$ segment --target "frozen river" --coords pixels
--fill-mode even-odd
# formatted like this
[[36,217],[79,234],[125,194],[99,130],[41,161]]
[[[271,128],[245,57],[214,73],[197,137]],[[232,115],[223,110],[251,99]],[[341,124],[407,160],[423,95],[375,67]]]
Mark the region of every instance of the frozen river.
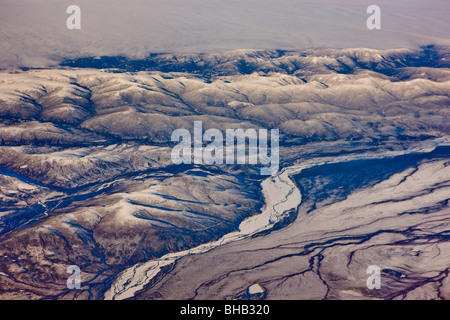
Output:
[[286,167],[275,176],[265,179],[262,183],[262,190],[265,200],[265,206],[260,214],[248,218],[241,223],[238,231],[227,234],[215,241],[203,244],[191,249],[165,255],[160,258],[137,264],[120,273],[116,280],[105,294],[105,300],[120,300],[132,297],[146,286],[156,276],[161,272],[163,267],[169,266],[184,256],[201,254],[226,244],[248,238],[259,233],[270,230],[287,215],[289,211],[298,207],[302,200],[301,194],[292,177],[298,174],[304,169],[327,164],[344,162],[363,159],[378,159],[388,157],[393,157],[404,154],[416,152],[430,152],[440,145],[448,145],[448,138],[443,138],[406,151],[392,151],[377,153],[350,155],[346,155],[316,159]]

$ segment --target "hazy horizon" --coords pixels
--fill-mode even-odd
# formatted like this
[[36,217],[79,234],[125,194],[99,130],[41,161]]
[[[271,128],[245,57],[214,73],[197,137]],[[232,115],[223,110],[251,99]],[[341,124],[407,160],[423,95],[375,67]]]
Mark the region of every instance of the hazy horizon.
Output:
[[[171,52],[176,53],[206,53],[230,51],[241,49],[277,49],[294,50],[312,48],[355,48],[359,47],[380,49],[411,48],[429,44],[450,45],[449,33],[450,25],[447,18],[450,11],[450,4],[445,1],[433,1],[432,6],[429,1],[417,0],[407,2],[398,0],[390,1],[317,1],[231,0],[227,1],[211,0],[170,1],[150,0],[112,1],[100,0],[94,1],[80,0],[75,2],[52,0],[24,0],[18,1],[0,0],[0,68],[31,67],[43,67],[60,64],[61,60],[92,56],[125,56],[131,58],[142,58],[151,53]],[[371,3],[381,7],[381,30],[369,30],[365,25],[369,15],[366,10]],[[81,30],[67,30],[66,21],[70,15],[66,13],[67,6],[77,4],[81,9]]]

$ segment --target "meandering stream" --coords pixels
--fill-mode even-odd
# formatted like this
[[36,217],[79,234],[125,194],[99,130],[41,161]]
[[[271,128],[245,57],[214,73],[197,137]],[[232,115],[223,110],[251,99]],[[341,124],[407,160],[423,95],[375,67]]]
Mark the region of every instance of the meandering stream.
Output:
[[330,163],[336,163],[362,159],[373,159],[398,156],[398,155],[416,152],[430,152],[440,145],[448,145],[450,141],[448,137],[430,142],[429,141],[418,147],[412,149],[399,151],[391,151],[379,153],[348,155],[315,159],[285,168],[276,175],[268,178],[263,181],[261,185],[263,194],[265,199],[265,205],[261,214],[250,217],[243,221],[239,226],[239,230],[225,235],[221,238],[215,241],[203,244],[191,249],[179,252],[167,254],[159,258],[143,263],[137,264],[120,273],[116,280],[105,294],[105,300],[118,300],[132,297],[139,291],[143,289],[157,275],[161,272],[163,267],[169,266],[179,259],[185,256],[195,254],[200,254],[235,241],[240,240],[271,229],[279,222],[283,219],[287,212],[298,207],[301,202],[301,194],[291,177],[299,173],[304,169]]

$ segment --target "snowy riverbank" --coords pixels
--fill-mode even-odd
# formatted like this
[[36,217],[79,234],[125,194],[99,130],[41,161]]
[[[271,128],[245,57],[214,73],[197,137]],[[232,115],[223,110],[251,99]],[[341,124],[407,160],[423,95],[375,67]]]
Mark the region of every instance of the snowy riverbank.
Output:
[[261,214],[253,216],[243,221],[239,226],[239,230],[228,234],[216,241],[210,242],[185,251],[168,254],[160,258],[136,265],[123,271],[118,277],[111,287],[105,294],[105,300],[119,300],[133,297],[136,293],[144,288],[154,277],[160,273],[163,267],[171,265],[177,260],[187,255],[204,253],[213,249],[231,242],[237,241],[270,229],[278,222],[282,220],[284,214],[289,210],[297,208],[301,201],[301,194],[291,177],[299,173],[304,169],[329,163],[336,163],[362,159],[373,159],[396,156],[416,152],[430,152],[438,146],[450,144],[450,139],[447,137],[432,141],[428,141],[418,147],[406,150],[367,154],[345,155],[333,158],[331,157],[316,159],[285,168],[277,175],[266,179],[261,183],[266,204]]

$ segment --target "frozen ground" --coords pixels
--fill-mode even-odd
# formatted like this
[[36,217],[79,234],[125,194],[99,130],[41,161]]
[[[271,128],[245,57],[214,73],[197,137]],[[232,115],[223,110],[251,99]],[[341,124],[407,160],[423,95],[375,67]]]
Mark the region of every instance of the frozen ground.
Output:
[[[135,61],[122,57],[94,57],[66,60],[63,67],[0,72],[0,299],[47,299],[282,298],[382,298],[447,297],[448,273],[448,149],[450,90],[448,47],[430,46],[416,50],[334,49],[253,51],[249,50],[212,54],[162,54]],[[280,129],[280,175],[266,179],[255,165],[174,165],[171,160],[171,132],[180,128],[191,130],[194,121],[203,121],[203,128]],[[365,280],[368,265],[379,265],[383,274],[382,291],[367,291]],[[69,290],[66,285],[69,265],[78,265],[82,272],[81,290]]]
[[[338,181],[330,177],[326,183],[320,182],[309,192],[302,195],[315,205],[308,211],[308,201],[299,207],[298,218],[287,227],[259,237],[243,239],[201,254],[186,255],[157,282],[149,286],[137,295],[137,299],[228,299],[245,298],[255,285],[262,287],[267,299],[446,299],[450,298],[448,229],[450,225],[448,204],[450,187],[449,181],[450,177],[447,140],[447,151],[428,156],[426,152],[423,157],[416,153],[396,156],[392,153],[332,159],[329,163],[336,163],[334,172],[343,173]],[[387,157],[392,162],[406,162],[417,157],[417,165],[396,173],[384,180],[352,190],[352,182],[364,170],[377,170],[374,164],[385,161]],[[366,286],[368,266],[377,265],[382,271],[381,290],[371,290]],[[330,196],[323,205],[317,195],[324,191],[333,194],[334,188],[326,189],[328,185],[339,184],[349,195],[341,199]],[[301,183],[314,182],[313,178],[329,176],[327,165],[316,163],[311,167],[317,172],[304,178]],[[302,174],[298,166],[289,168],[299,181]],[[342,164],[349,165],[351,171],[339,170],[339,162],[345,159]],[[386,174],[387,166],[379,174]]]

